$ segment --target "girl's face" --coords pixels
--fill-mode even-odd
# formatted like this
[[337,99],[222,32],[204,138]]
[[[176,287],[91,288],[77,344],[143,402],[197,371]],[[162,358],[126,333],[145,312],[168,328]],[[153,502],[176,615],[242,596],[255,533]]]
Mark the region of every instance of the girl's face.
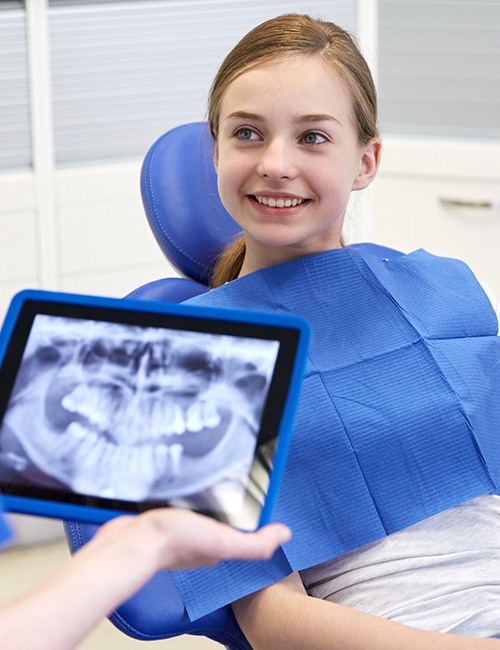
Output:
[[380,144],[376,139],[365,145],[359,145],[349,93],[337,73],[318,58],[301,56],[268,63],[245,72],[232,82],[223,96],[215,155],[220,196],[227,210],[245,231],[246,253],[241,275],[263,267],[339,247],[344,214],[351,191],[365,188],[374,177],[379,163]]

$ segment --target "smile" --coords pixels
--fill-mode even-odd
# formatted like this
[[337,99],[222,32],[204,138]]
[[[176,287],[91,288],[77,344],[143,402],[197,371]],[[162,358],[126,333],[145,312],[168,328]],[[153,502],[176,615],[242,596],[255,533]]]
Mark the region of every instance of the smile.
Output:
[[274,208],[284,208],[295,207],[304,203],[307,199],[295,198],[274,198],[266,196],[257,196],[257,195],[253,198],[259,203],[266,206]]

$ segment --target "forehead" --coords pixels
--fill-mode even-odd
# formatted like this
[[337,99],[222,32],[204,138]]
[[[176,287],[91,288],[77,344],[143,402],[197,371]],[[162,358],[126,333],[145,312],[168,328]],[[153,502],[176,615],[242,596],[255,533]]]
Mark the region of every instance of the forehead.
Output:
[[291,58],[282,59],[258,65],[241,74],[230,83],[223,96],[221,107],[221,120],[235,111],[246,111],[259,114],[269,112],[280,112],[293,110],[301,114],[328,113],[334,114],[337,119],[345,119],[352,114],[352,103],[348,89],[337,71],[319,57],[300,56]]

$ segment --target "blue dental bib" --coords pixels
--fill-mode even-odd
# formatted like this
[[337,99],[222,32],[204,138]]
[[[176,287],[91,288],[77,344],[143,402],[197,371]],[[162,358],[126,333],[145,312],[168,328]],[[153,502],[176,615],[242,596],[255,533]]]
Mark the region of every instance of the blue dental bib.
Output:
[[500,346],[497,317],[485,293],[466,264],[419,251],[386,261],[350,249],[337,249],[255,272],[188,302],[213,306],[290,313],[309,320],[313,334],[288,460],[273,518],[292,527],[293,539],[268,562],[227,562],[213,568],[173,573],[192,620],[297,571],[338,556],[482,494],[499,492],[500,485],[500,401],[495,395],[500,382]]

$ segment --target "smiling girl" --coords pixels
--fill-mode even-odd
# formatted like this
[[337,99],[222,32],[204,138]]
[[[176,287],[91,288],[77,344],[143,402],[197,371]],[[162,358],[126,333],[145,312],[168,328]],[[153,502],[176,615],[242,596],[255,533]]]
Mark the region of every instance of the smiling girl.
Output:
[[500,346],[498,321],[491,301],[465,264],[419,252],[385,261],[343,246],[342,225],[351,192],[366,188],[376,176],[382,150],[377,127],[377,98],[370,71],[352,38],[338,26],[303,15],[284,15],[261,24],[244,37],[228,55],[215,78],[209,104],[209,122],[214,141],[219,193],[227,210],[244,231],[240,239],[222,255],[213,278],[214,291],[192,300],[198,304],[291,312],[310,320],[313,336],[290,455],[274,516],[292,527],[294,539],[273,561],[258,568],[218,568],[210,581],[183,575],[178,581],[192,615],[202,615],[201,600],[211,599],[213,609],[232,600],[234,612],[252,647],[290,650],[294,648],[392,649],[411,648],[486,648],[499,642],[471,637],[493,637],[500,631],[500,453],[496,432],[500,422],[500,400],[495,399],[500,381]]

